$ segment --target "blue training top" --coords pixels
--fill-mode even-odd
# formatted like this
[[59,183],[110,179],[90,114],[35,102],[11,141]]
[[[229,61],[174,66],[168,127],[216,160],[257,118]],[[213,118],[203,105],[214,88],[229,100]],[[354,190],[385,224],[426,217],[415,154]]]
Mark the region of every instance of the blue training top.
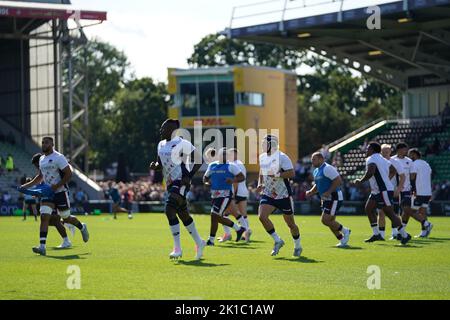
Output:
[[209,173],[209,176],[211,180],[211,190],[232,190],[232,184],[225,183],[227,178],[233,178],[236,176],[230,172],[230,163],[217,163],[215,162],[210,164],[208,169]]
[[40,184],[27,189],[19,187],[17,190],[22,193],[28,195],[30,195],[42,198],[53,198],[54,194],[53,190],[52,190],[50,185],[43,183]]
[[[332,184],[332,182],[335,178],[339,176],[339,175],[336,169],[330,165],[326,163],[323,163],[320,167],[315,169],[313,173],[315,183],[317,187],[318,192],[322,197],[322,194],[329,190]],[[335,191],[335,192],[339,192],[341,190],[339,186]]]

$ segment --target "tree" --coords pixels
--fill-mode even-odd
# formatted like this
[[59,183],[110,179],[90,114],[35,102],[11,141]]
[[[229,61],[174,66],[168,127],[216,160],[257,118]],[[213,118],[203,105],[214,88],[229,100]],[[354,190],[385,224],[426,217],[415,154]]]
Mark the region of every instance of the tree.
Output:
[[275,67],[279,67],[289,69],[295,69],[301,65],[304,57],[304,52],[293,49],[280,46],[264,44],[251,43],[228,38],[226,36],[218,34],[211,34],[204,37],[199,43],[194,46],[194,51],[190,58],[188,58],[188,63],[193,67],[202,67],[227,66],[239,64],[244,64],[260,66]]

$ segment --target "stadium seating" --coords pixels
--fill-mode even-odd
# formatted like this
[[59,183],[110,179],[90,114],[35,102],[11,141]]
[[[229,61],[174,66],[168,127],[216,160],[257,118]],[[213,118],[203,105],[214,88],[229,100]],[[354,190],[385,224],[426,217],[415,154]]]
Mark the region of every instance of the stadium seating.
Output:
[[373,140],[377,141],[382,144],[386,143],[395,146],[396,143],[403,141],[407,143],[412,147],[419,147],[420,151],[425,155],[424,159],[429,162],[433,169],[433,182],[437,182],[450,180],[450,151],[443,151],[436,155],[426,155],[425,152],[427,145],[433,144],[436,138],[442,144],[450,139],[450,126],[443,124],[436,117],[424,120],[399,120],[391,121],[380,131],[373,136],[362,137],[357,144],[352,145],[349,149],[344,147],[335,151],[340,151],[343,159],[342,164],[338,166],[338,170],[351,181],[362,176],[365,170],[365,160],[364,141]]
[[11,188],[12,185],[17,185],[24,174],[28,177],[34,177],[36,173],[36,169],[31,165],[31,154],[26,153],[23,149],[14,145],[9,144],[0,142],[0,154],[4,159],[10,153],[13,157],[16,170],[8,173],[5,169],[0,176],[0,194],[5,191],[7,191],[11,194],[13,199],[17,199],[20,195],[17,191]]

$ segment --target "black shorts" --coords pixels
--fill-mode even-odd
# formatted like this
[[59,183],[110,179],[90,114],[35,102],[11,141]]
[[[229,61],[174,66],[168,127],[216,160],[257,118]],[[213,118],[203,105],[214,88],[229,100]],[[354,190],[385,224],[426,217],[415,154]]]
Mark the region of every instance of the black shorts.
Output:
[[321,202],[321,209],[324,214],[328,214],[332,216],[335,216],[340,208],[343,202],[344,201],[338,200],[326,200]]
[[393,197],[394,192],[392,191],[383,191],[377,194],[371,194],[369,198],[369,200],[374,201],[377,203],[377,209],[381,209],[388,206],[393,206],[394,202]]
[[263,195],[260,201],[260,205],[270,205],[280,210],[283,214],[287,215],[291,215],[294,214],[294,206],[292,197],[290,196],[286,198],[280,199],[274,199],[265,195]]
[[400,192],[400,203],[402,207],[411,207],[411,193],[410,191]]
[[42,198],[41,200],[41,204],[44,203],[50,203],[54,204],[56,209],[61,211],[62,210],[66,210],[70,209],[70,202],[69,198],[68,191],[62,191],[64,192],[60,192],[53,194],[55,195],[51,198]]
[[212,202],[211,200],[212,205],[211,210],[211,214],[216,214],[220,216],[223,216],[226,210],[230,204],[232,200],[232,198],[233,197],[230,196],[226,197],[212,198]]
[[186,197],[187,194],[190,188],[191,187],[187,185],[183,185],[181,182],[181,180],[177,180],[175,181],[167,187],[167,191],[170,193],[175,193],[183,197]]
[[413,198],[413,204],[412,202],[413,207],[418,208],[422,207],[423,208],[427,208],[429,207],[429,203],[431,199],[431,196],[417,196]]
[[236,195],[234,198],[235,204],[237,204],[243,201],[247,201],[247,197],[243,197],[239,196]]

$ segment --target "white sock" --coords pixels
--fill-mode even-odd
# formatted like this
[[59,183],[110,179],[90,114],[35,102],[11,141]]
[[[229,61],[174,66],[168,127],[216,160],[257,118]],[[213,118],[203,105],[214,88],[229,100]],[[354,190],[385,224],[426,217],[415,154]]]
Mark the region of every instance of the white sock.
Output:
[[425,222],[424,220],[424,227],[428,227],[430,223],[426,220]]
[[225,225],[223,225],[224,233],[227,234],[231,234],[231,228]]
[[180,227],[179,222],[178,224],[170,226],[170,229],[173,236],[174,242],[174,247],[177,248],[181,249],[180,238]]
[[294,248],[297,249],[301,247],[300,240],[301,240],[300,237],[298,239],[294,239]]
[[402,225],[405,229],[407,226],[407,224],[406,223],[402,223]]
[[407,234],[404,227],[402,227],[402,228],[397,231],[401,234],[401,236],[404,238],[408,237],[407,236]]
[[395,237],[398,235],[398,229],[394,228],[392,230],[392,236]]
[[382,230],[379,231],[381,236],[384,238],[385,238],[385,231],[380,231]]
[[64,237],[63,240],[65,242],[69,242],[69,241],[68,237]]
[[247,230],[246,223],[246,222],[243,216],[241,216],[238,221],[239,222],[241,226],[245,227]]
[[209,240],[210,242],[214,243],[215,237],[211,236],[210,235]]
[[376,226],[372,226],[373,234],[375,235],[379,235],[380,232],[379,229],[378,225],[374,225]]
[[234,223],[232,227],[233,227],[234,230],[238,231],[242,228],[241,227],[239,224],[235,223]]
[[40,244],[40,249],[45,249],[46,248],[46,244]]
[[186,228],[189,232],[196,243],[198,245],[200,245],[202,241],[202,240],[196,228],[194,220],[190,225],[186,226]]
[[249,221],[248,216],[244,216],[245,225],[243,226],[248,230],[250,228],[249,225]]
[[275,242],[279,242],[281,240],[277,233],[275,232],[273,232],[273,233],[269,235],[273,238]]

